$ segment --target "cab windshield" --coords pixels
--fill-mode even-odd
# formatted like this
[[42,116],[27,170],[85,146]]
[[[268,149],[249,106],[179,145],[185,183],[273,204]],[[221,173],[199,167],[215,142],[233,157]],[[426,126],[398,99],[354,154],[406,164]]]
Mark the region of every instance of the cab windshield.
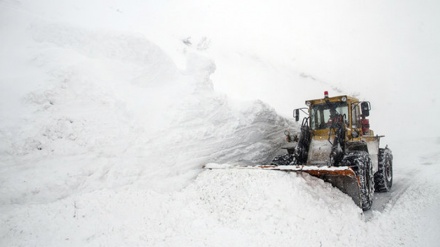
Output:
[[315,105],[311,109],[310,120],[312,130],[329,128],[333,122],[337,119],[347,124],[348,106],[346,102],[338,102],[334,103],[330,103]]

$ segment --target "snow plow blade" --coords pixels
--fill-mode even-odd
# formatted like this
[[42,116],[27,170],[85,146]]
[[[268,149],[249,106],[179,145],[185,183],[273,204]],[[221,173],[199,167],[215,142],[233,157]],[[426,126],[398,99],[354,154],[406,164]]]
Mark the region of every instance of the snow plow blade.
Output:
[[271,165],[243,166],[238,165],[222,164],[209,163],[204,166],[205,169],[254,169],[273,170],[289,172],[304,172],[321,179],[332,184],[332,185],[348,195],[352,198],[356,205],[361,206],[361,201],[360,194],[361,196],[359,179],[353,169],[347,166],[336,167],[320,166],[307,166],[303,165],[295,166],[287,165],[283,166]]

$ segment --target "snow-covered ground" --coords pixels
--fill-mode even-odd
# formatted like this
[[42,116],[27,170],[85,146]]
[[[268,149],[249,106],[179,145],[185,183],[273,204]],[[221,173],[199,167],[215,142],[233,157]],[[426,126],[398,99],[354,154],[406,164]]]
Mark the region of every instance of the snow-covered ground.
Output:
[[[437,127],[439,102],[435,94],[440,91],[437,72],[440,61],[437,2],[373,1],[361,4],[343,0],[331,4],[324,1],[301,2],[282,0],[267,3],[259,1],[104,1],[1,0],[0,5],[0,203],[0,246],[432,246],[440,245],[440,181],[440,133]],[[394,184],[391,193],[378,193],[372,210],[363,213],[348,196],[320,180],[304,174],[251,170],[202,170],[202,164],[213,163],[267,164],[284,143],[283,130],[297,131],[298,126],[289,118],[292,108],[302,107],[305,99],[321,97],[325,89],[332,94],[347,93],[372,102],[370,122],[376,133],[385,135],[382,145],[389,145],[394,155]]]

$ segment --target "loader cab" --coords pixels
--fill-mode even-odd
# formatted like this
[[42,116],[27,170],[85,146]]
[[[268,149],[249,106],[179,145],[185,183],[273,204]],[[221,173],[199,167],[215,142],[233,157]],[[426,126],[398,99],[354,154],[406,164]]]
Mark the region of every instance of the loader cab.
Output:
[[347,134],[352,138],[354,138],[369,135],[374,135],[374,132],[369,127],[369,120],[365,118],[369,116],[371,108],[370,102],[366,101],[362,102],[356,98],[345,95],[332,97],[328,97],[328,93],[325,91],[324,98],[305,101],[307,108],[303,108],[295,109],[293,113],[294,118],[298,123],[302,111],[307,116],[302,123],[308,125],[311,131],[316,135],[329,135],[327,130],[335,127],[334,123],[343,123],[348,129]]
[[353,108],[352,102],[357,99],[345,95],[333,97],[328,97],[328,92],[325,91],[324,98],[306,101],[306,104],[309,108],[309,125],[311,130],[321,132],[320,130],[324,130],[330,128],[334,128],[336,123],[343,123],[345,126],[350,127],[352,123],[351,119],[353,116],[352,112]]
[[328,103],[312,105],[310,108],[310,126],[312,130],[316,130],[325,129],[330,127],[334,124],[338,122],[344,123],[348,126],[348,117],[349,115],[347,102],[330,102]]

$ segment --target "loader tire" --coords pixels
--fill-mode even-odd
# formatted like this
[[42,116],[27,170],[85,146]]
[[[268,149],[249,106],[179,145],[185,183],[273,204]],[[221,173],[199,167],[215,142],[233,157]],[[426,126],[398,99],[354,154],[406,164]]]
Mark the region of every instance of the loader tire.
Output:
[[297,164],[293,162],[296,161],[295,157],[293,154],[289,154],[288,152],[288,154],[277,156],[272,160],[271,165],[282,166],[292,165]]
[[386,148],[385,149],[381,148],[380,150],[379,148],[378,166],[378,170],[375,174],[374,176],[375,184],[375,191],[378,192],[387,192],[391,189],[393,181],[393,170],[392,165],[393,161],[393,157],[392,153],[390,149]]
[[361,207],[364,212],[370,209],[373,203],[374,193],[374,177],[372,163],[368,152],[362,151],[353,151],[347,154],[342,162],[352,167],[356,174],[359,179],[359,194],[360,192],[359,199],[360,199],[359,203],[359,207]]

